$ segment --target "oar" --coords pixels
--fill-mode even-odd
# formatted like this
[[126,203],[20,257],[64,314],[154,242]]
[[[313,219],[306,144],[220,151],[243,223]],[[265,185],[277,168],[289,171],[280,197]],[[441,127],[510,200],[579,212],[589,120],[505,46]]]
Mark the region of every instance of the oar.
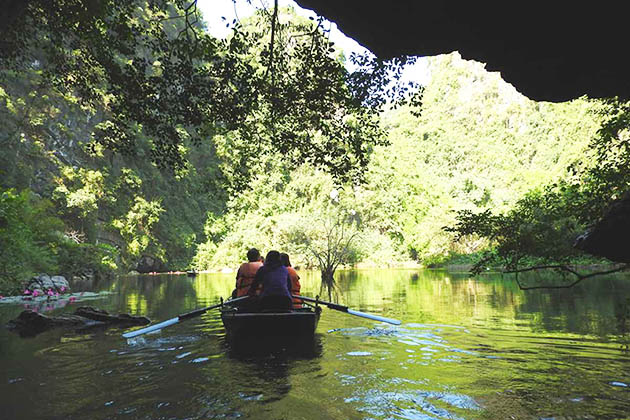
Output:
[[250,298],[248,296],[245,296],[233,299],[214,305],[202,308],[186,313],[179,315],[176,317],[148,327],[126,333],[122,334],[124,338],[131,338],[167,327],[181,321],[201,315],[209,310],[220,307],[225,304],[230,304]]
[[293,298],[301,300],[320,304],[325,305],[331,309],[337,310],[343,312],[353,315],[377,321],[385,322],[390,324],[397,325],[401,324],[400,320],[388,318],[376,315],[358,311],[350,309],[346,306],[341,305],[312,298],[299,295],[292,295]]

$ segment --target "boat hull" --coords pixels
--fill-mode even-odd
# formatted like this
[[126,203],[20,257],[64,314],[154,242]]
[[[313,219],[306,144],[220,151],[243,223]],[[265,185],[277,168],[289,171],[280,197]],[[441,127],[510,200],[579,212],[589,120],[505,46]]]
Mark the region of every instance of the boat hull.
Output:
[[313,337],[321,314],[321,308],[312,309],[308,308],[286,312],[240,312],[236,309],[226,309],[222,311],[221,316],[228,338],[270,337]]

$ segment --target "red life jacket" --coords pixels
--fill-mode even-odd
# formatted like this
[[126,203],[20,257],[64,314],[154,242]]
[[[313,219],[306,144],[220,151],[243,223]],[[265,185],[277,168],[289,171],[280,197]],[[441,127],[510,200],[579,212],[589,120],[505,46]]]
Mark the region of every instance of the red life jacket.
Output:
[[[289,277],[291,281],[291,295],[300,295],[300,291],[301,287],[299,280],[299,276],[296,271],[296,270],[291,267],[286,267],[289,273]],[[293,299],[293,309],[297,309],[302,308],[302,301],[298,299]]]
[[[257,261],[253,262],[243,263],[239,268],[237,274],[236,287],[237,293],[236,297],[241,297],[247,295],[256,273],[263,264],[262,262]],[[260,295],[262,289],[260,286],[256,292],[257,295]]]

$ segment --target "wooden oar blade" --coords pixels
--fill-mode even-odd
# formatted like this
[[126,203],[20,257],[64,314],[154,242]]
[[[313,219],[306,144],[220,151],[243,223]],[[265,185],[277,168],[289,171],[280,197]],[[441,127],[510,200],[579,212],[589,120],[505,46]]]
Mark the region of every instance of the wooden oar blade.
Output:
[[348,309],[347,313],[357,316],[377,321],[379,321],[387,323],[394,325],[400,325],[401,321],[400,320],[388,318],[376,315]]
[[170,319],[154,325],[137,330],[123,334],[123,338],[131,338],[164,328],[179,322],[179,316],[174,318]]

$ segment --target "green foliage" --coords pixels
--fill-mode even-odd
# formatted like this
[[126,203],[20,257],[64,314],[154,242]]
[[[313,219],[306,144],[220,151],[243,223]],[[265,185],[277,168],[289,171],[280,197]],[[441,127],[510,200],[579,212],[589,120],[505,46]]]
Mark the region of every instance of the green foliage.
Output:
[[[14,10],[0,47],[4,62],[0,72],[0,98],[3,152],[0,158],[0,186],[30,188],[52,201],[68,229],[91,243],[105,242],[120,249],[123,266],[133,266],[134,258],[145,252],[162,259],[170,269],[186,268],[194,256],[195,244],[205,240],[203,225],[208,213],[222,215],[242,190],[262,181],[261,174],[277,169],[283,172],[276,186],[286,182],[287,168],[310,162],[311,167],[325,169],[339,180],[360,180],[373,146],[384,143],[384,133],[378,123],[378,111],[390,96],[404,91],[385,87],[388,73],[398,76],[406,60],[363,60],[353,74],[347,72],[337,51],[327,38],[321,23],[298,18],[291,9],[279,10],[275,18],[264,10],[236,27],[226,40],[215,39],[204,31],[194,3],[167,0],[147,3],[135,0],[106,1],[95,4],[75,1],[34,1]],[[240,250],[249,239],[231,235],[232,251],[224,253],[225,259],[240,260]],[[159,218],[144,204],[160,202]],[[277,163],[278,152],[286,159],[282,166]],[[271,225],[261,240],[268,240]]]
[[569,166],[565,177],[538,190],[532,190],[519,200],[513,208],[500,215],[487,210],[479,213],[464,210],[458,214],[457,224],[447,230],[457,233],[459,238],[474,235],[488,238],[496,247],[496,252],[479,261],[475,268],[479,270],[485,264],[499,261],[512,271],[523,265],[530,266],[553,263],[565,264],[576,261],[585,255],[573,246],[576,238],[601,217],[612,202],[630,191],[630,156],[627,145],[630,119],[630,104],[610,101],[599,111],[605,120],[584,155],[588,157]]
[[307,266],[316,267],[320,270],[323,282],[330,286],[335,285],[333,276],[337,268],[341,265],[356,263],[359,259],[361,251],[358,247],[358,242],[360,238],[359,218],[355,210],[347,208],[339,204],[335,189],[330,203],[325,203],[318,213],[295,219],[290,223],[286,223],[281,229],[281,234],[287,250],[293,254],[304,258],[307,262]]
[[0,247],[3,251],[0,256],[0,293],[7,294],[21,293],[22,289],[30,278],[39,273],[57,273],[68,276],[88,274],[99,276],[110,275],[117,267],[118,253],[113,247],[103,244],[78,243],[70,239],[64,232],[66,228],[62,220],[53,215],[54,210],[51,202],[37,197],[28,189],[18,193],[14,190],[5,190],[0,193]]
[[60,168],[62,177],[58,178],[58,184],[53,194],[54,198],[64,201],[64,206],[69,212],[74,213],[80,218],[85,219],[92,215],[98,210],[99,204],[105,199],[111,199],[106,196],[105,177],[107,175],[98,170],[93,170],[82,168],[75,169],[68,166]]
[[442,230],[444,226],[454,226],[458,210],[479,213],[486,211],[501,212],[509,210],[528,191],[567,176],[565,167],[582,159],[589,141],[599,128],[601,104],[583,99],[564,104],[536,103],[525,98],[500,79],[498,74],[485,72],[482,64],[462,61],[457,54],[430,59],[431,81],[424,89],[422,116],[416,118],[407,106],[385,115],[384,123],[389,133],[390,146],[376,149],[360,201],[361,213],[369,215],[367,225],[390,236],[405,257],[433,263],[452,253],[471,253],[480,251],[489,244],[483,235],[462,235],[457,242],[451,232]]
[[14,190],[3,190],[0,194],[0,250],[0,291],[5,294],[19,292],[24,283],[37,272],[48,272],[58,267],[52,251],[53,244],[59,240],[60,232],[63,226],[60,220],[50,215],[51,206],[49,201],[37,200],[28,189],[18,193]]
[[159,201],[148,201],[141,197],[135,197],[134,204],[124,217],[113,220],[112,225],[119,230],[127,245],[127,251],[131,256],[138,257],[143,253],[147,252],[160,258],[164,258],[164,250],[156,240],[152,230],[153,225],[159,221],[161,215],[164,211]]
[[77,243],[71,240],[65,240],[55,244],[54,251],[59,262],[60,272],[68,277],[85,275],[87,274],[99,277],[106,277],[111,275],[118,270],[117,262],[119,259],[119,254],[115,247],[105,244]]
[[[200,268],[236,266],[250,246],[266,249],[274,247],[293,252],[299,264],[306,265],[314,263],[296,245],[299,241],[283,236],[283,232],[305,225],[302,220],[314,221],[324,211],[331,188],[339,187],[360,221],[362,251],[356,258],[367,265],[395,265],[411,260],[428,265],[441,264],[452,254],[482,254],[499,236],[513,239],[512,244],[529,237],[527,245],[536,258],[575,258],[575,252],[562,240],[563,236],[576,234],[584,222],[569,214],[563,215],[563,205],[575,202],[560,191],[570,189],[573,177],[566,169],[592,155],[586,148],[599,127],[604,106],[600,103],[583,99],[564,104],[535,103],[524,98],[496,74],[486,72],[481,64],[464,61],[453,54],[431,59],[432,80],[424,89],[422,114],[418,116],[415,107],[404,106],[382,115],[383,129],[387,130],[389,144],[374,146],[363,184],[335,184],[335,180],[307,165],[298,165],[282,157],[258,159],[249,189],[230,198],[224,211],[210,218],[206,226],[208,240],[197,255],[196,263]],[[464,235],[442,228],[457,225],[457,211],[469,217],[507,212],[519,205],[530,209],[518,220],[507,217],[489,220],[484,232],[471,231]],[[551,227],[559,230],[542,244],[536,242]],[[557,194],[546,195],[545,185],[555,181]],[[507,248],[502,252],[508,260],[521,257]],[[488,253],[499,261],[499,251],[493,250]],[[479,217],[467,221],[481,226]],[[522,220],[522,229],[511,231]]]
[[[143,252],[162,259],[170,269],[236,267],[250,248],[288,250],[297,264],[310,267],[321,265],[310,248],[322,248],[332,189],[340,191],[338,208],[354,211],[353,229],[361,236],[360,248],[347,251],[342,263],[399,264],[410,260],[430,264],[443,261],[448,255],[478,253],[492,245],[492,256],[514,266],[533,259],[567,260],[576,257],[567,240],[601,213],[604,203],[628,190],[627,105],[580,100],[564,104],[533,103],[478,63],[465,62],[456,53],[430,59],[431,82],[421,90],[389,89],[391,76],[399,77],[405,58],[384,62],[367,57],[351,57],[359,70],[350,74],[319,22],[298,18],[292,10],[264,11],[238,24],[226,40],[213,39],[195,21],[194,3],[159,1],[146,4],[133,0],[98,2],[99,6],[76,1],[28,2],[7,30],[1,53],[8,58],[0,71],[0,117],[3,153],[0,157],[0,188],[31,189],[52,205],[65,226],[55,229],[82,238],[79,244],[50,240],[46,246],[28,223],[20,256],[64,267],[78,273],[81,259],[94,271],[104,267],[130,268]],[[587,149],[605,114],[610,116],[591,149]],[[401,95],[412,102],[401,106],[387,102]]]
[[[204,30],[195,2],[180,0],[161,0],[146,2],[137,0],[103,1],[97,5],[80,0],[40,0],[9,11],[15,14],[6,20],[12,24],[4,29],[0,52],[7,60],[7,67],[18,72],[31,70],[37,62],[42,84],[59,96],[69,95],[88,112],[96,116],[89,129],[94,141],[90,146],[95,154],[100,147],[134,156],[143,138],[150,139],[149,156],[157,165],[181,171],[189,162],[186,152],[191,145],[198,146],[211,135],[235,133],[247,144],[261,144],[263,153],[290,151],[289,159],[305,161],[328,170],[340,179],[357,179],[366,163],[371,146],[382,141],[383,134],[378,125],[378,110],[389,96],[405,97],[406,88],[392,89],[387,74],[398,77],[406,59],[366,61],[354,74],[347,74],[321,24],[297,19],[292,11],[262,11],[244,25],[236,24],[227,40],[216,39]],[[239,148],[237,153],[246,159],[245,148]]]
[[479,236],[489,239],[496,248],[489,252],[477,263],[473,271],[479,271],[489,264],[501,265],[510,270],[517,270],[524,259],[531,264],[568,263],[581,253],[572,246],[576,237],[586,228],[578,222],[578,217],[567,211],[567,204],[561,192],[547,189],[545,191],[533,190],[517,202],[514,208],[504,214],[495,215],[489,210],[480,213],[464,210],[459,213],[457,224],[446,230],[457,233],[458,237],[471,235]]

